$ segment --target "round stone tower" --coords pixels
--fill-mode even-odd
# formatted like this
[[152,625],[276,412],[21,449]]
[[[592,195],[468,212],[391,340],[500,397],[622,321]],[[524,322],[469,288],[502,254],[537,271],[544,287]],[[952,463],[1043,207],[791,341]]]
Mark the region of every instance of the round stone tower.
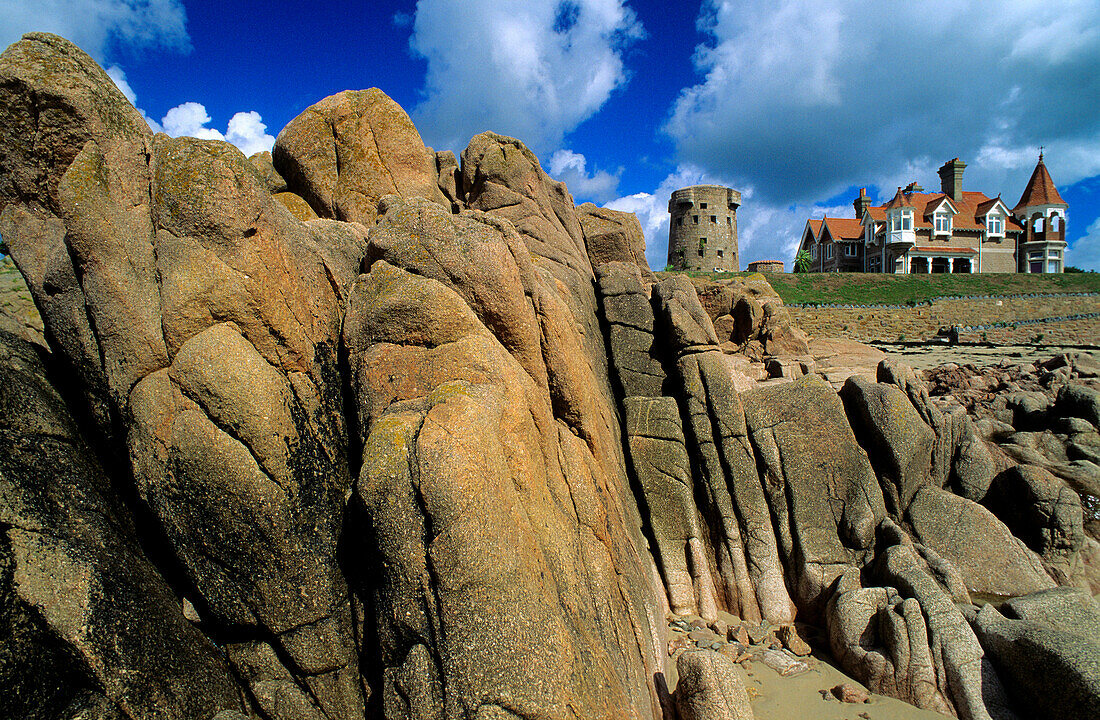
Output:
[[668,210],[671,215],[668,248],[668,263],[674,270],[736,271],[740,270],[739,261],[736,211],[741,202],[741,193],[730,188],[714,185],[697,185],[675,191],[670,198]]

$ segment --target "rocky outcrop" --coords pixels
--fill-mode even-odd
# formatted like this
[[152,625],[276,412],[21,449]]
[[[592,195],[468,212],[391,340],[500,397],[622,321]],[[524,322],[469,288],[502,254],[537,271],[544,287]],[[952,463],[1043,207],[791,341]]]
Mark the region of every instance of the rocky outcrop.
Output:
[[[752,717],[738,664],[757,657],[782,673],[805,672],[820,625],[844,668],[874,689],[963,718],[1011,717],[1011,706],[1034,708],[1034,694],[1005,698],[998,676],[1016,677],[1033,642],[1050,668],[1067,668],[1073,689],[1064,706],[1088,710],[1092,691],[1084,644],[1048,635],[1058,622],[1091,623],[1087,610],[1064,598],[1011,601],[1001,617],[972,605],[969,589],[1009,594],[1041,589],[1077,578],[1099,552],[1057,480],[1011,468],[1008,451],[992,451],[966,410],[943,406],[910,370],[883,366],[883,383],[852,379],[842,397],[814,369],[780,303],[760,277],[715,286],[649,271],[636,219],[574,202],[519,140],[484,132],[458,158],[426,148],[405,113],[378,90],[343,93],[316,103],[281,132],[272,157],[247,158],[227,143],[153,135],[102,70],[72,45],[54,36],[32,34],[0,56],[0,232],[42,315],[45,348],[0,335],[0,576],[0,708],[11,717],[349,718]],[[1018,412],[1033,427],[1009,427],[1021,452],[1049,452],[1049,423],[1075,438],[1063,454],[1086,453],[1095,430],[1073,390],[1062,399]],[[760,386],[748,377],[767,353],[785,377]],[[998,510],[997,502],[1026,490],[1026,503]]]
[[278,134],[272,155],[274,167],[285,180],[288,189],[304,198],[320,217],[374,224],[378,202],[386,194],[423,197],[450,206],[450,202],[439,188],[439,172],[434,151],[424,145],[417,130],[403,109],[376,87],[361,91],[345,91],[329,97],[307,108]]
[[584,203],[576,208],[577,214],[584,236],[587,252],[592,264],[597,269],[608,262],[625,261],[638,266],[643,282],[652,283],[654,278],[645,256],[645,239],[640,223],[634,214],[598,207],[591,203]]
[[6,450],[0,454],[0,639],[0,677],[5,697],[0,703],[8,717],[60,717],[82,712],[95,717],[156,716],[174,718],[210,717],[222,710],[243,710],[246,705],[231,671],[215,644],[185,618],[179,600],[144,552],[133,517],[115,495],[109,477],[80,436],[77,425],[50,381],[35,347],[6,333],[0,333],[0,438]]
[[753,720],[754,716],[745,687],[744,681],[733,662],[720,653],[704,650],[696,650],[683,653],[677,662],[680,681],[675,694],[676,704],[681,720]]

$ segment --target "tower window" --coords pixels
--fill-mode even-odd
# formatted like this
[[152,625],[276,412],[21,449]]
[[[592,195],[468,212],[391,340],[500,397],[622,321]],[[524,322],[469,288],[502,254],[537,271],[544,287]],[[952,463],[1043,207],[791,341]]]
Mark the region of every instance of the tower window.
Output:
[[708,208],[708,204],[704,202],[700,204],[700,208],[702,209],[706,209]]
[[713,215],[710,216],[710,220],[712,223],[716,223],[717,219],[717,216]]
[[693,222],[694,224],[698,224],[698,220],[699,216],[697,215],[693,215]]
[[732,220],[730,216],[727,216],[726,221],[727,219],[727,225],[731,225],[732,224]]
[[720,259],[723,257],[723,251],[722,249],[718,249],[716,252],[717,257]]

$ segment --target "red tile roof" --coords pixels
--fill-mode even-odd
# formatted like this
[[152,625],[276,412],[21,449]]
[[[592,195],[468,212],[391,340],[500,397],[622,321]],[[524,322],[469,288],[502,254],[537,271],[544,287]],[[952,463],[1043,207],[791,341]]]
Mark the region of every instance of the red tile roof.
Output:
[[1039,160],[1019,201],[1013,211],[1028,207],[1043,205],[1057,205],[1068,206],[1058,192],[1044,164],[1042,154],[1040,154]]
[[[959,212],[952,217],[952,230],[984,230],[985,224],[977,218],[983,217],[996,200],[976,191],[962,191],[960,200],[949,200]],[[900,192],[886,206],[869,208],[874,219],[876,210],[881,212],[884,220],[886,210],[900,205],[894,205],[899,196],[905,198],[905,206],[915,208],[915,229],[932,228],[931,212],[947,196],[942,193],[911,193],[907,196]],[[1011,216],[1006,219],[1006,230],[1023,230],[1022,225]]]
[[840,218],[829,218],[825,217],[822,222],[828,227],[830,234],[834,240],[843,241],[850,241],[859,240],[862,236],[864,231],[860,220],[856,219]]

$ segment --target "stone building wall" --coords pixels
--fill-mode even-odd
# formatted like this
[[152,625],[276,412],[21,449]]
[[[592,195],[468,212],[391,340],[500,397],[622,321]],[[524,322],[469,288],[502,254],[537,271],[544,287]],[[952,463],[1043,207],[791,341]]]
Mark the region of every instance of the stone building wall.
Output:
[[700,185],[681,189],[672,194],[668,206],[670,217],[668,264],[675,270],[740,271],[736,211],[741,201],[741,194],[734,189],[713,185]]

